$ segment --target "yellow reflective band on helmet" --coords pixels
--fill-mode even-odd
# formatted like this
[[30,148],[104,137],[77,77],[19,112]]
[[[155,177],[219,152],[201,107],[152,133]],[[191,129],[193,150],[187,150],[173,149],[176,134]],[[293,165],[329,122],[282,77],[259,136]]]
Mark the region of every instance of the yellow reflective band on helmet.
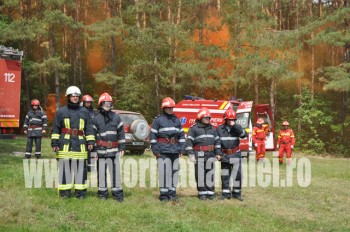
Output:
[[79,130],[83,130],[85,125],[85,121],[82,119],[80,119],[79,124]]
[[59,184],[58,186],[58,190],[67,190],[72,188],[72,184]]
[[60,135],[58,134],[52,134],[51,137],[51,139],[59,139]]
[[74,184],[74,188],[78,190],[82,190],[87,189],[87,184]]
[[86,137],[86,141],[94,141],[95,140],[95,136],[93,135],[87,135]]

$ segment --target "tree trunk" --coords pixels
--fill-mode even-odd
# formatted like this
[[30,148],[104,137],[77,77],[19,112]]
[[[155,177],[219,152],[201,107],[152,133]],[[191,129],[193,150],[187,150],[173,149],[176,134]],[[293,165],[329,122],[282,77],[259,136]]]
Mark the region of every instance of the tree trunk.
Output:
[[[298,1],[294,1],[294,3],[296,10],[296,29],[299,29],[300,25],[299,26],[300,18],[299,5]],[[302,96],[302,77],[299,77],[297,80],[297,87],[298,95],[301,96]],[[298,135],[301,131],[301,119],[300,121],[301,115],[298,115],[297,130]],[[297,70],[299,74],[301,71],[301,67],[300,52],[298,56],[299,57],[297,61]],[[301,100],[301,98],[299,98],[298,101],[298,106],[300,107],[302,103]]]
[[275,102],[275,94],[276,90],[275,83],[275,77],[272,77],[271,81],[270,90],[270,103],[272,114],[273,121],[275,117],[275,111],[276,107]]
[[81,50],[80,41],[78,41],[78,45],[77,54],[79,69],[79,80],[82,93],[83,91],[84,93],[84,88],[83,73],[82,63]]
[[342,141],[344,138],[344,132],[345,126],[344,126],[346,111],[346,106],[347,108],[346,101],[346,92],[341,92],[341,96],[340,113],[340,119],[341,129],[340,133]]
[[[116,45],[115,36],[111,36],[111,71],[115,76],[117,71],[116,62]],[[115,80],[114,92],[114,96],[117,97],[117,81]]]
[[[177,14],[176,17],[176,27],[180,24],[181,20],[181,14],[182,0],[178,0]],[[175,38],[174,41],[174,47],[173,56],[174,64],[178,63],[177,62],[177,51],[179,43]],[[173,91],[173,98],[175,101],[176,97],[176,88],[177,78],[177,74],[175,73],[172,80],[173,86],[172,85]]]
[[255,67],[254,74],[254,82],[255,98],[255,104],[259,104],[259,81],[257,67]]
[[159,92],[160,88],[159,85],[158,68],[157,69],[158,58],[157,49],[155,49],[154,52],[154,64],[156,68],[155,67],[155,71],[156,69],[154,77],[156,94],[155,99],[156,105],[155,103],[156,108],[156,112],[160,113],[160,107],[159,103],[160,97]]
[[[315,76],[315,50],[313,45],[309,45],[311,46],[311,89],[311,99],[314,99],[314,94]],[[309,0],[309,11],[310,19],[314,18],[313,17],[313,0]],[[311,32],[311,40],[315,39],[314,38],[314,32]]]
[[[54,71],[55,88],[55,97],[56,107],[56,111],[59,109],[60,105],[59,98],[60,100],[60,91],[59,86],[60,88],[59,76],[57,72],[58,71]],[[54,31],[53,27],[51,27],[49,32],[50,44],[50,53],[51,57],[55,57],[56,53],[56,43],[54,35]]]

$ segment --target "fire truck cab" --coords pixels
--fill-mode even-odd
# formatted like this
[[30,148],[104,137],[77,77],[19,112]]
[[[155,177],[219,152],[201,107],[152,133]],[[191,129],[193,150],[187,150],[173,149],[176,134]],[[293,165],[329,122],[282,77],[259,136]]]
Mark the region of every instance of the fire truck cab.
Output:
[[13,48],[0,45],[0,134],[8,134],[13,133],[13,128],[18,128],[20,120],[20,101],[21,79],[21,61],[23,56],[23,52]]
[[[236,112],[237,118],[236,123],[240,124],[242,127],[248,133],[248,137],[240,140],[240,148],[243,157],[249,157],[250,154],[256,152],[253,150],[252,137],[252,128],[253,126],[252,121],[257,121],[257,115],[255,115],[255,120],[253,120],[252,107],[253,109],[253,101],[219,100],[216,99],[212,100],[199,99],[194,97],[190,100],[183,100],[176,104],[174,110],[174,114],[179,118],[184,130],[186,136],[190,127],[195,123],[197,116],[198,111],[203,107],[208,108],[211,114],[211,123],[215,128],[220,125],[225,123],[223,116],[226,110],[230,107]],[[269,107],[270,106],[266,104],[259,108],[259,116],[266,118],[266,122],[269,124],[269,132],[268,136],[270,140],[266,144],[266,150],[275,150],[273,139],[274,135],[273,121],[271,119],[271,112]]]

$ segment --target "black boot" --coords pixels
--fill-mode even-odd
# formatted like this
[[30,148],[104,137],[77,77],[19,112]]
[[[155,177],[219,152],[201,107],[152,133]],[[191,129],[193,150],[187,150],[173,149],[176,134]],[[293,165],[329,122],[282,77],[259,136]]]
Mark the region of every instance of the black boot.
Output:
[[86,198],[86,190],[75,190],[75,192],[76,198],[81,199],[81,200]]
[[123,202],[124,201],[124,197],[123,190],[118,190],[116,191],[112,191],[112,193],[113,199],[119,202]]
[[59,190],[59,194],[62,199],[67,199],[71,197],[71,190]]

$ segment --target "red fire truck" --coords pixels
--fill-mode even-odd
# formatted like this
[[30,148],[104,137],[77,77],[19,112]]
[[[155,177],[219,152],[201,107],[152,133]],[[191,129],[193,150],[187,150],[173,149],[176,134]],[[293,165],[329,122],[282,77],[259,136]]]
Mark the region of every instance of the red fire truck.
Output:
[[237,114],[237,123],[241,125],[248,133],[248,137],[244,139],[241,139],[240,148],[242,152],[242,156],[248,157],[253,152],[252,141],[252,128],[256,123],[252,124],[252,120],[254,123],[259,118],[263,118],[265,122],[264,126],[268,126],[266,146],[266,150],[275,150],[274,133],[274,124],[270,107],[268,104],[256,105],[254,111],[254,118],[252,110],[253,106],[253,101],[221,100],[206,100],[193,97],[191,100],[183,100],[176,104],[174,110],[174,114],[179,118],[184,130],[186,134],[191,126],[195,123],[198,111],[203,107],[208,108],[211,114],[211,124],[216,127],[224,123],[223,114],[230,106]]
[[13,132],[13,128],[18,128],[20,120],[20,101],[21,79],[21,61],[23,56],[23,52],[13,48],[0,45],[0,134],[8,134]]

